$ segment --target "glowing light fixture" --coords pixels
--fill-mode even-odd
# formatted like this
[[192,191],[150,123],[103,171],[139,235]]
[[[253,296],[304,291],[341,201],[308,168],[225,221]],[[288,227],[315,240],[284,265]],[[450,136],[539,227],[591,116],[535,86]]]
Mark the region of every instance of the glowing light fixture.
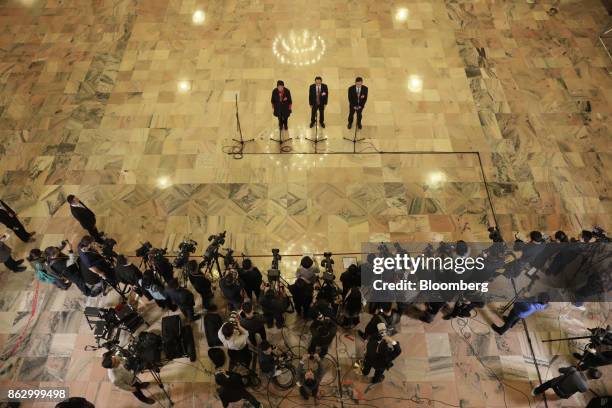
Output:
[[200,10],[195,10],[192,16],[192,20],[193,24],[200,25],[204,23],[205,19],[205,15],[204,11]]
[[177,87],[179,92],[184,93],[189,92],[191,89],[191,85],[190,81],[182,80],[183,81],[179,81]]
[[318,35],[310,33],[307,29],[300,34],[296,34],[292,29],[287,35],[278,35],[274,40],[272,46],[273,53],[281,63],[297,66],[303,66],[317,63],[325,53],[326,49],[325,41]]
[[446,181],[446,177],[445,173],[437,171],[429,174],[428,177],[427,185],[431,187],[437,187],[439,186]]
[[165,176],[162,176],[157,179],[157,183],[158,188],[163,189],[167,188],[168,187],[172,184],[169,177]]
[[395,14],[395,20],[399,22],[404,22],[408,19],[409,15],[409,10],[406,8],[403,7],[398,9],[397,10]]
[[422,92],[423,88],[423,78],[418,75],[411,75],[408,79],[408,90],[411,92],[415,93]]

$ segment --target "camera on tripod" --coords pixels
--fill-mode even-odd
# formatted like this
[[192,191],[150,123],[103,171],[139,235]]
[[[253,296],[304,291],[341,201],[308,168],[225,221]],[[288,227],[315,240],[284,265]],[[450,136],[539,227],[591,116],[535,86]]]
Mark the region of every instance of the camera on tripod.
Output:
[[232,268],[232,267],[236,268],[240,267],[239,266],[237,262],[233,256],[234,250],[230,248],[226,248],[226,254],[223,256],[224,266],[226,270]]
[[494,242],[503,242],[503,238],[498,228],[499,227],[489,227],[488,229],[489,235],[488,237]]
[[280,279],[280,275],[279,262],[282,258],[280,254],[279,253],[279,249],[272,249],[272,253],[273,257],[271,265],[271,267],[268,271],[267,275],[269,283],[278,282]]
[[179,252],[172,265],[177,268],[182,268],[186,263],[189,259],[190,254],[194,253],[196,250],[197,242],[193,240],[189,239],[185,239],[178,245]]
[[321,266],[325,268],[325,270],[322,276],[323,280],[327,282],[335,281],[335,277],[333,272],[333,268],[334,260],[330,257],[332,257],[332,253],[330,252],[324,252],[324,258],[321,262]]
[[211,235],[208,237],[208,241],[211,242],[205,251],[203,257],[207,260],[217,256],[219,248],[225,243],[226,231],[223,231],[222,233],[215,235]]

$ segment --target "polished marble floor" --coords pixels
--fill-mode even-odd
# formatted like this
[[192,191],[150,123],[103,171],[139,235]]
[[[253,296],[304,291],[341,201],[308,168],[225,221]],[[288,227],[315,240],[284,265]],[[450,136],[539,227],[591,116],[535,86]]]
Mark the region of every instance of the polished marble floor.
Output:
[[[83,234],[65,206],[65,195],[76,194],[98,214],[99,226],[118,241],[118,248],[131,254],[144,239],[173,250],[187,234],[203,245],[208,235],[227,229],[229,246],[247,254],[268,255],[274,246],[283,252],[287,277],[303,252],[358,252],[362,241],[487,240],[486,227],[497,221],[507,239],[532,230],[576,232],[597,224],[612,230],[610,190],[612,91],[611,62],[596,40],[609,19],[599,0],[552,2],[391,1],[151,0],[5,0],[0,2],[0,194],[38,234],[35,244],[9,243],[19,254]],[[406,316],[399,337],[405,351],[383,385],[368,387],[349,368],[360,348],[351,332],[339,338],[338,349],[344,393],[365,406],[423,406],[396,397],[435,398],[432,406],[495,407],[544,407],[543,400],[526,397],[538,378],[524,332],[519,326],[501,339],[476,320],[463,327],[443,321],[427,326]],[[76,291],[61,292],[33,283],[31,271],[18,275],[1,272],[0,339],[4,356],[18,339],[21,345],[0,366],[1,382],[64,383],[100,406],[136,406],[132,397],[110,387],[96,353],[82,351],[92,340],[81,313],[85,303]],[[561,304],[528,322],[541,376],[549,378],[574,350],[564,342],[545,348],[538,340],[558,335],[576,335],[608,318],[607,305],[590,305],[585,313]],[[216,406],[208,363],[204,357],[196,367],[176,362],[162,372],[179,406]],[[371,90],[355,155],[346,127],[346,88],[360,75]],[[323,141],[313,154],[306,87],[320,74],[330,90]],[[292,93],[294,104],[284,154],[270,138],[279,136],[268,98],[277,79],[283,79]],[[339,406],[334,378],[326,380],[320,405]],[[272,406],[303,406],[295,390],[281,402],[282,391],[272,390]],[[244,138],[256,138],[238,155],[232,138],[237,137],[235,97]],[[297,343],[299,323],[291,321],[285,336]],[[462,332],[483,358],[486,369],[466,346]],[[492,307],[476,318],[482,322],[496,320]],[[584,407],[583,397],[575,397],[562,406]],[[150,320],[159,320],[151,306],[144,310]],[[255,258],[263,270],[270,258]],[[590,382],[601,393],[606,383]]]

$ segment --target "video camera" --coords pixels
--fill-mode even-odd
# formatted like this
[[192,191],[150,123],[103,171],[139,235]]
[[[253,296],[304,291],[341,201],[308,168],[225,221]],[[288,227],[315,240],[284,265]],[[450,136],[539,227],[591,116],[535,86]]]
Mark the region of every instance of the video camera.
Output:
[[172,265],[177,268],[182,268],[186,264],[189,259],[189,255],[196,251],[197,242],[193,240],[189,239],[185,239],[178,245],[179,252]]
[[327,282],[335,281],[335,277],[333,272],[333,268],[334,260],[330,257],[332,257],[332,253],[330,252],[324,252],[324,258],[321,262],[321,266],[325,268],[325,271],[322,276],[323,280]]
[[211,235],[208,237],[208,241],[211,242],[204,252],[203,258],[210,261],[218,255],[219,248],[225,243],[226,234],[226,230],[221,233],[216,235]]
[[162,339],[160,335],[149,332],[141,332],[126,348],[120,349],[120,354],[125,360],[125,368],[135,373],[141,373],[148,370],[159,372],[163,364],[161,355],[162,349]]
[[490,239],[494,242],[504,242],[498,227],[490,227],[488,228],[489,234],[489,239]]
[[230,248],[226,248],[226,253],[223,257],[223,260],[225,269],[230,269],[228,268],[234,267],[238,268],[239,265],[233,256],[234,250]]
[[272,249],[272,253],[273,257],[271,265],[271,267],[268,271],[268,280],[270,283],[274,282],[278,282],[280,279],[280,274],[279,263],[282,258],[280,254],[279,253],[279,249]]

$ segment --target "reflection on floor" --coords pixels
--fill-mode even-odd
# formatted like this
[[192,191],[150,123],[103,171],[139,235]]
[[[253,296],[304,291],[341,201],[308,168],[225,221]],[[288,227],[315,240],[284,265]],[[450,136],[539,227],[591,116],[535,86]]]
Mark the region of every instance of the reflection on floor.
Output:
[[[611,80],[607,56],[595,41],[607,18],[599,0],[561,2],[555,15],[546,2],[362,1],[357,2],[275,1],[108,0],[94,1],[9,0],[0,4],[0,151],[1,195],[38,234],[35,246],[46,247],[67,237],[75,241],[83,234],[64,205],[66,194],[76,194],[98,214],[100,228],[117,240],[120,251],[132,253],[145,239],[174,250],[185,234],[200,242],[199,252],[210,234],[228,230],[228,246],[248,254],[269,255],[272,247],[286,255],[307,252],[358,252],[361,242],[451,240],[487,241],[486,227],[497,220],[506,238],[532,230],[576,232],[596,224],[611,228],[610,188]],[[423,324],[406,316],[397,337],[405,350],[382,385],[366,386],[350,367],[360,349],[353,332],[340,336],[337,347],[345,405],[361,399],[364,406],[425,406],[426,397],[436,401],[430,406],[495,407],[544,407],[542,400],[527,397],[538,378],[524,332],[519,325],[501,338],[490,333],[486,325],[497,319],[491,307],[469,322]],[[31,271],[18,275],[1,272],[0,345],[13,354],[0,364],[0,386],[17,382],[69,385],[74,395],[84,395],[98,406],[135,407],[135,399],[108,384],[97,353],[82,351],[93,339],[81,313],[86,303],[74,289],[62,292],[34,284]],[[321,155],[229,155],[236,134],[234,97],[238,95],[241,126],[246,138],[255,137],[245,153],[278,153],[279,146],[268,139],[277,134],[268,99],[276,80],[282,77],[295,99],[289,129],[291,153],[312,153],[306,90],[315,75],[322,75],[331,92],[322,134],[329,139],[317,147]],[[527,321],[541,376],[549,378],[570,361],[573,346],[566,343],[541,344],[540,339],[577,335],[609,319],[608,305],[589,305],[586,312],[559,304]],[[161,371],[178,406],[217,406],[200,330],[196,330],[202,358],[196,366],[175,362]],[[346,89],[359,74],[370,89],[357,155],[333,153],[353,151],[346,125]],[[330,368],[319,405],[337,406],[337,380]],[[270,388],[272,406],[304,406],[295,389],[289,396]],[[286,341],[296,345],[302,324],[290,318]],[[289,279],[299,257],[284,256],[283,271]],[[377,151],[453,152],[449,154],[371,154]],[[159,311],[147,305],[146,318],[159,324]],[[12,239],[10,245],[22,256],[31,248]],[[589,383],[599,393],[610,394],[602,380]],[[583,396],[564,402],[564,406],[584,407]],[[270,258],[255,258],[261,269],[266,269]],[[270,336],[280,342],[283,333],[271,329]],[[470,353],[466,340],[479,352],[480,359]],[[490,203],[479,162],[489,185]],[[258,395],[267,402],[265,388]],[[547,406],[561,407],[555,399]]]

